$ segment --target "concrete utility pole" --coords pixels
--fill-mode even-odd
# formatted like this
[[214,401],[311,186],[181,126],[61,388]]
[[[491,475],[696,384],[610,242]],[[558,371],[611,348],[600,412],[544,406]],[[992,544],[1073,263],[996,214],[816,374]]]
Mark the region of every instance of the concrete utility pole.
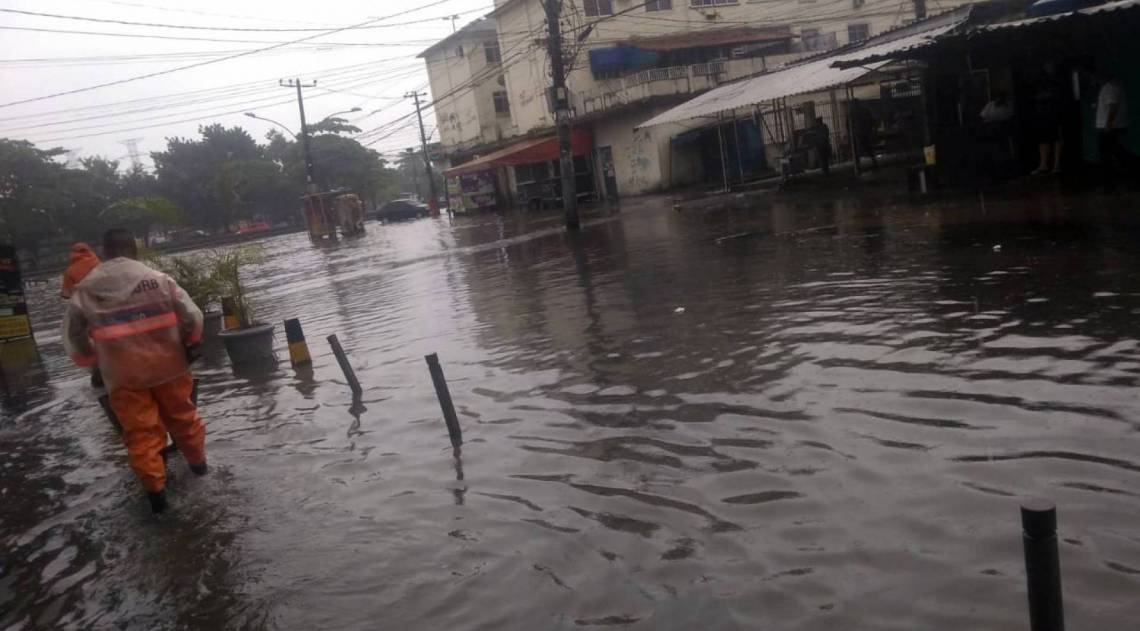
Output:
[[560,19],[564,0],[544,0],[548,31],[548,53],[551,65],[552,85],[549,100],[555,115],[559,147],[562,201],[567,229],[576,231],[580,226],[572,145],[572,132],[569,105],[569,95],[566,85],[566,75]]
[[416,113],[419,125],[420,135],[426,176],[427,174],[430,196],[428,206],[433,215],[438,214],[439,210],[438,205],[438,198],[433,175],[430,155],[428,149],[427,138],[423,122],[421,110],[420,96],[427,96],[427,93],[414,92],[410,92],[405,95],[405,98],[413,98],[415,103]]
[[302,87],[314,87],[318,84],[315,80],[308,84],[304,84],[298,77],[297,79],[279,80],[279,84],[283,87],[295,88],[297,96],[301,124],[300,134],[306,173],[306,192],[313,193],[318,191],[315,168],[311,153],[309,136],[304,109]]
[[926,0],[913,0],[915,11],[915,20],[924,20],[927,16]]

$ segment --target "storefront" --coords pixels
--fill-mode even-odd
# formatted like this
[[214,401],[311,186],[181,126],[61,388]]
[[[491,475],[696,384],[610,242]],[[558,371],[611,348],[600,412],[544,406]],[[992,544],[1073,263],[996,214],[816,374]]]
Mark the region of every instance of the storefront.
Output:
[[[534,208],[556,206],[561,203],[561,186],[558,141],[556,136],[550,135],[523,140],[445,171],[453,209],[457,212],[472,212],[506,207],[510,205],[509,196],[519,206]],[[593,147],[592,132],[586,128],[575,128],[572,135],[577,194],[580,201],[589,201],[596,198],[595,169],[590,157]],[[509,166],[513,171],[513,179],[506,171]]]

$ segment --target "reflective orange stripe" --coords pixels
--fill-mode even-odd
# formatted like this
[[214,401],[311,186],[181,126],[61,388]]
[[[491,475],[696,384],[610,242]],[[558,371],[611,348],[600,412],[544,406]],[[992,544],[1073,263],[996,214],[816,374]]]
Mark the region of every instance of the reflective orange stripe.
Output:
[[124,323],[95,328],[90,331],[90,337],[95,340],[103,341],[126,337],[165,328],[177,327],[177,315],[173,312],[168,312],[160,315]]
[[97,364],[97,357],[94,355],[75,354],[70,357],[76,365],[80,367],[90,367]]

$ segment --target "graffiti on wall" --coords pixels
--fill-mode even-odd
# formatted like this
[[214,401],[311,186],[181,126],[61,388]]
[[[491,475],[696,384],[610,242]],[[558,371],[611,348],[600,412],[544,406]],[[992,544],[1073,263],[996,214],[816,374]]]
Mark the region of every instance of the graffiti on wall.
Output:
[[657,180],[654,156],[656,149],[651,132],[645,129],[634,131],[628,154],[630,188],[636,191],[643,192],[650,189]]

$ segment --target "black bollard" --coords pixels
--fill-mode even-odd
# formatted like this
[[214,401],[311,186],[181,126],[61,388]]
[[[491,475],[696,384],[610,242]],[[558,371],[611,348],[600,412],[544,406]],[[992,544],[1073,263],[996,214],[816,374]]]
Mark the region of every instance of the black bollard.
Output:
[[289,319],[284,321],[284,327],[288,345],[291,363],[295,369],[300,368],[312,366],[312,361],[309,349],[299,319]]
[[1021,505],[1021,517],[1023,529],[1023,540],[1027,579],[1031,631],[1064,631],[1064,620],[1058,544],[1056,532],[1057,525],[1056,506],[1047,500],[1031,500]]
[[349,364],[348,359],[336,335],[328,335],[328,341],[352,391],[355,397],[360,397],[362,394],[362,389],[351,365]]
[[458,449],[463,442],[461,429],[444,375],[437,354],[433,353],[425,356],[425,357],[437,395],[453,447]]

